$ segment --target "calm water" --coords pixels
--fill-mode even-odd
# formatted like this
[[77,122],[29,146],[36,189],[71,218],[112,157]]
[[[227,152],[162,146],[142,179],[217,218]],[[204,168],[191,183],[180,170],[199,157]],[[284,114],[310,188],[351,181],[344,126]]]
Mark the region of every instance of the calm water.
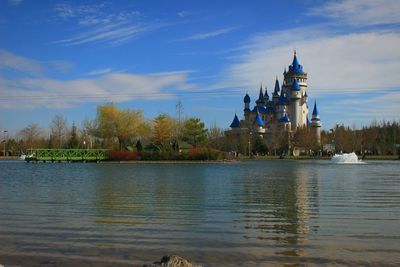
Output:
[[296,266],[339,265],[396,266],[400,264],[400,162],[378,161],[355,165],[335,165],[325,161],[257,161],[234,163],[192,164],[35,164],[0,161],[0,263],[18,264],[25,266],[37,266],[41,263],[51,266],[138,266],[158,260],[165,254],[178,254],[208,266],[261,266],[292,265]]

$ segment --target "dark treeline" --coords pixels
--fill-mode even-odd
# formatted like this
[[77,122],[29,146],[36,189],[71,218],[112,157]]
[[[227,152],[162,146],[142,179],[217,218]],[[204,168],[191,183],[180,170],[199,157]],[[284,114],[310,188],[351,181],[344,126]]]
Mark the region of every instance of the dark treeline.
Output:
[[35,124],[31,124],[23,129],[15,136],[7,136],[1,155],[5,149],[7,155],[19,155],[23,153],[28,153],[30,148],[102,148],[117,151],[129,151],[148,155],[152,158],[163,159],[178,159],[190,157],[199,159],[220,157],[223,152],[237,152],[243,155],[248,155],[250,146],[252,154],[278,155],[284,153],[295,147],[301,147],[306,155],[317,151],[326,152],[327,145],[334,148],[334,152],[355,152],[360,155],[364,153],[378,155],[388,155],[397,153],[396,144],[400,144],[400,123],[395,121],[372,122],[370,126],[357,129],[338,124],[334,129],[321,131],[321,145],[315,143],[309,128],[301,128],[293,135],[277,130],[271,137],[267,146],[259,136],[255,135],[234,136],[226,134],[224,130],[215,125],[207,129],[202,121],[198,118],[183,118],[181,104],[176,105],[180,107],[177,118],[163,113],[152,119],[145,119],[141,111],[130,109],[121,109],[112,104],[98,106],[96,118],[83,120],[79,126],[74,122],[69,126],[64,116],[56,115],[51,122],[48,129],[42,130]]
[[356,129],[341,125],[336,125],[336,127],[327,131],[322,131],[321,138],[323,144],[333,143],[337,151],[348,152],[355,152],[358,154],[388,155],[397,154],[399,149],[395,145],[400,143],[400,123],[395,121],[374,121],[368,126],[364,127],[361,129]]

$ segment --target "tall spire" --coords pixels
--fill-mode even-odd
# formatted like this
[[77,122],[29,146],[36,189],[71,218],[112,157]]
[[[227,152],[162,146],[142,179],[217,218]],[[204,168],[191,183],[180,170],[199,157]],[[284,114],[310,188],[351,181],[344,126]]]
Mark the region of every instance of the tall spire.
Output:
[[236,128],[240,127],[240,122],[235,112],[235,116],[230,126],[232,128]]
[[314,107],[312,115],[311,122],[313,127],[321,127],[321,123],[319,113],[317,107],[317,103],[315,99]]
[[280,87],[279,82],[277,76],[276,79],[275,84],[274,93],[279,93],[280,91]]
[[264,99],[267,101],[269,101],[269,96],[267,91],[267,87],[265,87]]
[[321,122],[320,117],[318,112],[316,100],[315,99],[314,107],[311,120],[311,126],[313,130],[315,138],[316,143],[320,144],[321,136],[320,130],[321,128]]
[[297,52],[295,48],[294,53],[294,55],[292,63],[289,67],[289,72],[292,73],[296,74],[300,74],[304,73],[303,70],[303,68],[301,64],[299,64],[297,57]]
[[264,96],[263,90],[262,87],[262,81],[260,84],[259,99],[259,100],[263,100]]
[[319,115],[319,113],[317,107],[317,101],[315,100],[313,111],[312,115]]
[[243,100],[245,104],[246,103],[250,103],[251,101],[250,97],[248,93],[249,92],[247,92]]

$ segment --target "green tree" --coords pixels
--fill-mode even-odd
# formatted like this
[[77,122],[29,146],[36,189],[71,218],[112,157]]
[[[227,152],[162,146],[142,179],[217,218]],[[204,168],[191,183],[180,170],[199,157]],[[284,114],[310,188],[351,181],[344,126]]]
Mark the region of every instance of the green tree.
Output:
[[78,148],[79,146],[79,141],[77,133],[77,128],[75,124],[75,122],[73,122],[71,130],[70,135],[68,142],[68,148]]
[[190,118],[186,120],[185,121],[183,127],[183,140],[189,143],[193,146],[195,147],[200,146],[205,146],[207,143],[207,130],[203,122],[201,122],[199,118]]
[[162,150],[163,150],[167,147],[171,147],[170,146],[176,139],[176,135],[175,137],[176,132],[175,129],[177,124],[176,120],[166,114],[161,114],[154,119],[154,124],[152,138],[152,142]]
[[253,150],[254,152],[266,154],[268,152],[268,148],[265,143],[262,137],[258,135],[254,138]]
[[96,125],[98,130],[96,131],[99,136],[100,137],[105,139],[108,146],[112,146],[115,139],[118,143],[118,146],[121,151],[123,146],[133,142],[140,134],[141,125],[144,123],[143,113],[140,111],[128,109],[120,110],[113,104],[109,104],[107,105],[99,106],[97,109]]

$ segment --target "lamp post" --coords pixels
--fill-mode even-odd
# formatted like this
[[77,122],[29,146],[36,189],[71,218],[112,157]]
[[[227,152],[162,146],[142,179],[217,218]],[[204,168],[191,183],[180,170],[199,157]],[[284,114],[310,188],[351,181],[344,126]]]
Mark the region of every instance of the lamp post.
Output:
[[332,134],[333,153],[336,153],[335,140],[335,131],[333,128],[328,131]]
[[3,136],[3,155],[5,158],[6,154],[5,156],[6,152],[6,133],[9,131],[5,130],[2,130]]
[[251,141],[252,133],[250,130],[249,135],[249,160],[251,157]]

